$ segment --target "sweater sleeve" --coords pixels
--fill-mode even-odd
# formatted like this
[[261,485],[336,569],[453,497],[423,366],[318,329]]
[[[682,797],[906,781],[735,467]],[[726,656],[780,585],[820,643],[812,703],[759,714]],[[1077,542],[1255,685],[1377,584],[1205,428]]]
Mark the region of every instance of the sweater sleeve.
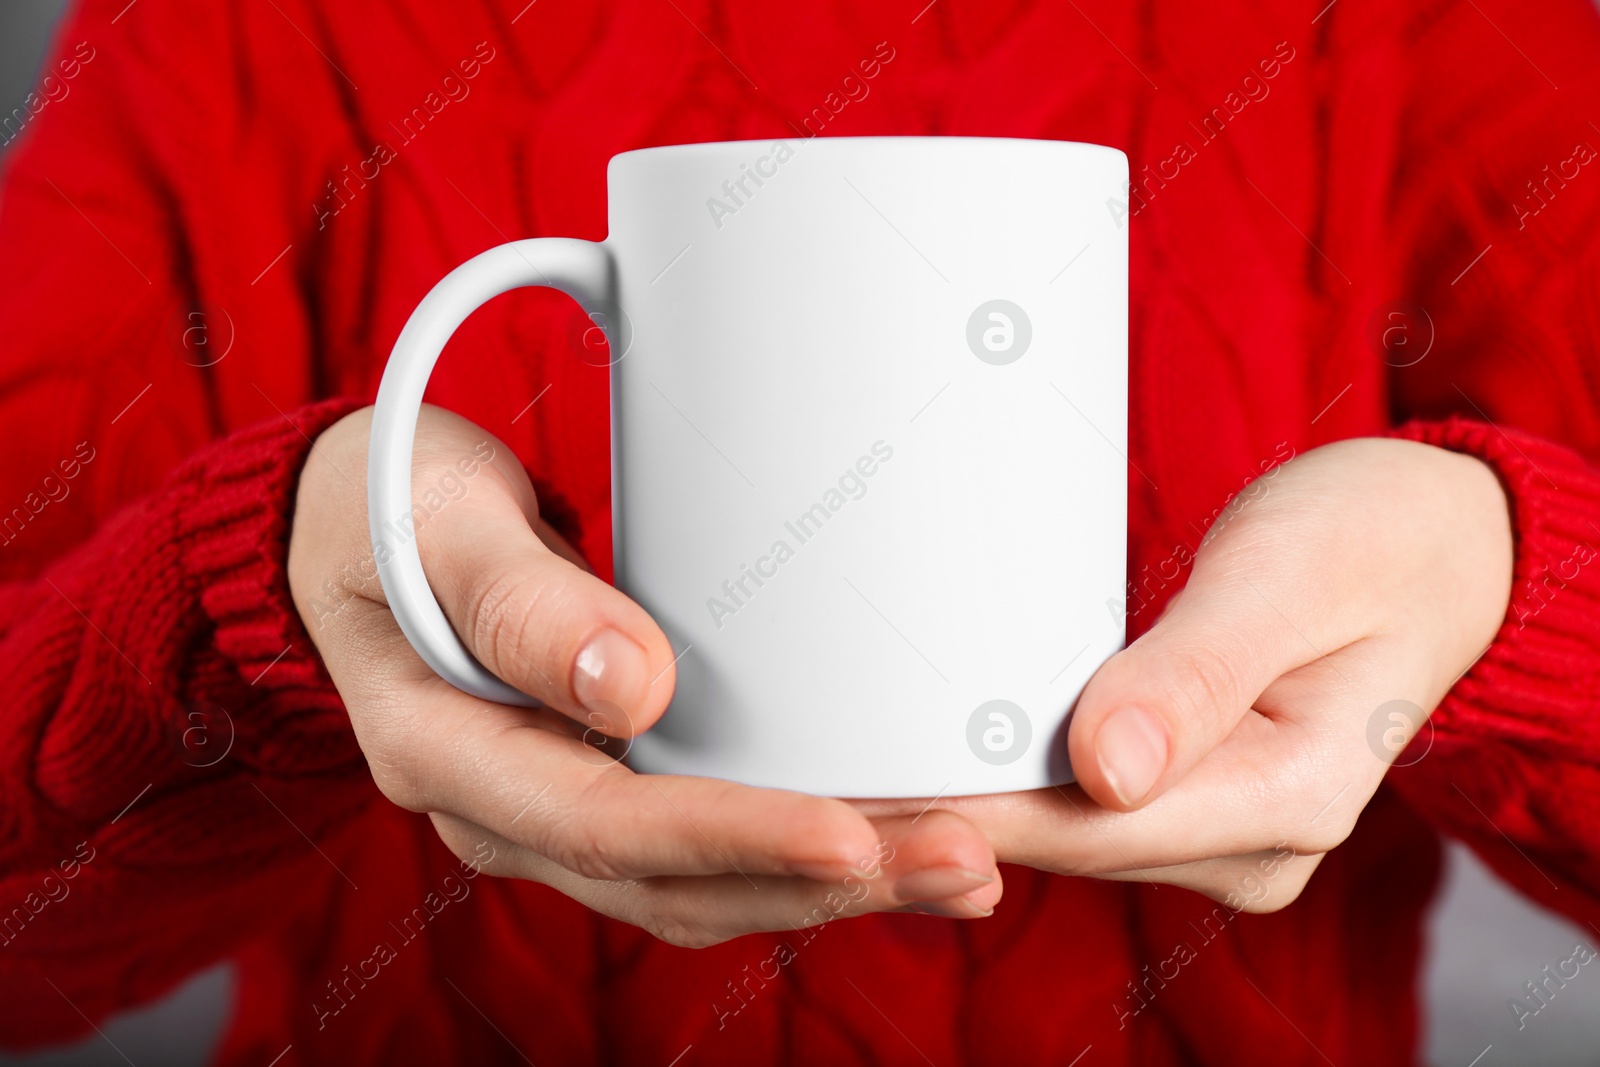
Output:
[[312,886],[335,875],[312,842],[333,839],[373,794],[341,703],[293,609],[284,575],[288,515],[310,438],[354,405],[336,400],[234,434],[203,450],[158,488],[106,520],[88,541],[48,564],[37,577],[0,585],[0,671],[9,687],[0,725],[0,999],[0,1043],[23,1044],[78,1031],[113,1009],[150,999],[198,968],[226,956]]
[[[245,77],[219,25],[233,5],[185,5],[191,18],[148,18],[143,5],[84,0],[70,14],[38,92],[5,131],[5,182],[0,188],[0,425],[5,427],[6,462],[0,465],[0,998],[0,1046],[33,1044],[83,1032],[110,1011],[153,998],[196,969],[224,957],[334,879],[339,840],[374,794],[341,704],[292,607],[285,579],[286,540],[297,479],[317,434],[357,402],[315,399],[362,389],[326,379],[308,339],[297,253],[272,258],[300,235],[271,230],[283,212],[264,196],[224,235],[196,223],[188,183],[247,198],[257,177],[247,168],[228,171],[228,153],[194,150],[195,131],[229,130],[227,93],[195,91],[195,73],[226,67]],[[235,247],[222,263],[197,248]]]
[[1536,900],[1578,918],[1600,921],[1600,471],[1574,451],[1531,434],[1478,421],[1454,418],[1403,425],[1395,435],[1474,455],[1496,469],[1511,503],[1515,550],[1513,590],[1507,615],[1492,645],[1454,687],[1389,775],[1389,781],[1416,808],[1447,833],[1469,844],[1506,879]]
[[1426,5],[1404,28],[1408,72],[1386,234],[1403,242],[1388,292],[1412,336],[1410,348],[1385,348],[1397,435],[1477,456],[1496,470],[1510,499],[1515,545],[1514,586],[1508,613],[1491,647],[1454,687],[1388,777],[1390,784],[1442,831],[1465,842],[1527,895],[1580,920],[1600,922],[1600,405],[1600,127],[1600,17],[1593,3],[1576,0],[1530,8],[1453,1]]

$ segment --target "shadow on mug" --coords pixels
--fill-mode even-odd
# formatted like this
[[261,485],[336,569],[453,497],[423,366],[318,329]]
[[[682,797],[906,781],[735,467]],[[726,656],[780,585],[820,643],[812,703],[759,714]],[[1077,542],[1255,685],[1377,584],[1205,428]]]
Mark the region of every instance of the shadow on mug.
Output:
[[1070,762],[1068,751],[1068,741],[1070,728],[1076,713],[1075,703],[1048,740],[1047,764],[1048,772],[1056,785],[1068,785],[1076,782],[1076,777]]

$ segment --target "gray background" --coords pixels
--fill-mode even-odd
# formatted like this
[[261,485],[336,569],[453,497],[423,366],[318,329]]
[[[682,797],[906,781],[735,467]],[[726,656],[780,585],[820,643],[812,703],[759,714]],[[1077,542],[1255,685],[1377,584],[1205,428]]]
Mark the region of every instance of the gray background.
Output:
[[[1600,948],[1593,933],[1538,908],[1514,894],[1460,847],[1451,846],[1445,889],[1429,921],[1429,955],[1419,992],[1424,1004],[1427,1060],[1436,1067],[1488,1067],[1535,1063],[1557,1067],[1600,1064],[1600,973],[1588,967],[1519,1032],[1507,1002],[1545,965],[1567,958],[1576,942]],[[194,977],[163,1003],[124,1015],[103,1025],[104,1034],[62,1049],[25,1057],[0,1056],[0,1066],[133,1065],[165,1064],[174,1067],[203,1064],[219,1037],[231,996],[231,975],[225,966]],[[9,114],[33,88],[49,33],[63,5],[62,0],[0,0],[0,116]]]
[[34,86],[48,34],[64,5],[60,0],[0,0],[0,115],[9,115]]

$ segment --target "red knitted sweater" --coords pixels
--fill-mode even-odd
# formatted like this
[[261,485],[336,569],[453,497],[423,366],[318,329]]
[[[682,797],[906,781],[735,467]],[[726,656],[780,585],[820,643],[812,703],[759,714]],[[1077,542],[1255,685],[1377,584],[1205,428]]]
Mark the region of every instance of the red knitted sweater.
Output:
[[[60,1040],[224,957],[240,961],[241,987],[222,1061],[298,1063],[1061,1063],[1108,1064],[1407,1063],[1415,1056],[1419,917],[1435,886],[1440,833],[1464,840],[1529,895],[1580,919],[1600,922],[1600,567],[1588,566],[1600,538],[1600,20],[1589,0],[1289,4],[1010,0],[773,4],[713,1],[376,0],[84,0],[68,23],[39,95],[2,126],[12,140],[0,213],[0,679],[0,1044]],[[697,953],[667,947],[533,884],[459,875],[427,821],[382,800],[286,592],[285,541],[297,473],[318,430],[373,394],[384,357],[411,308],[450,267],[502,240],[538,235],[605,236],[603,165],[619,150],[677,142],[798,135],[967,134],[1076,139],[1122,147],[1132,159],[1132,396],[1131,629],[1143,631],[1183,577],[1178,567],[1222,502],[1272,458],[1344,437],[1399,431],[1483,457],[1500,471],[1514,506],[1517,590],[1500,638],[1434,715],[1425,757],[1392,773],[1347,843],[1330,854],[1297,904],[1273,916],[1213,919],[1213,904],[1185,890],[1006,871],[1008,895],[992,919],[968,924],[897,915],[832,924],[814,937],[757,935]],[[527,290],[495,300],[451,344],[429,395],[508,441],[535,476],[550,515],[604,574],[610,562],[605,372],[569,356],[563,298]],[[1180,946],[1193,955],[1175,977],[1147,981]],[[887,54],[871,79],[857,62]]]

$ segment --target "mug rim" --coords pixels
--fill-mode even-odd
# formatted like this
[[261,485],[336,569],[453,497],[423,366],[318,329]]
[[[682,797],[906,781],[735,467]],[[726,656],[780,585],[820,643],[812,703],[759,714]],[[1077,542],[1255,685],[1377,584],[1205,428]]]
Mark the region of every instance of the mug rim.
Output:
[[704,141],[642,147],[617,153],[611,157],[608,165],[636,157],[662,155],[709,155],[718,150],[769,146],[778,143],[824,143],[841,147],[869,142],[886,143],[964,143],[970,145],[1029,145],[1052,150],[1065,150],[1076,154],[1091,149],[1090,154],[1108,153],[1126,162],[1126,153],[1118,148],[1093,142],[1061,139],[958,135],[863,135],[833,136],[815,135],[806,137],[750,138],[726,141]]

